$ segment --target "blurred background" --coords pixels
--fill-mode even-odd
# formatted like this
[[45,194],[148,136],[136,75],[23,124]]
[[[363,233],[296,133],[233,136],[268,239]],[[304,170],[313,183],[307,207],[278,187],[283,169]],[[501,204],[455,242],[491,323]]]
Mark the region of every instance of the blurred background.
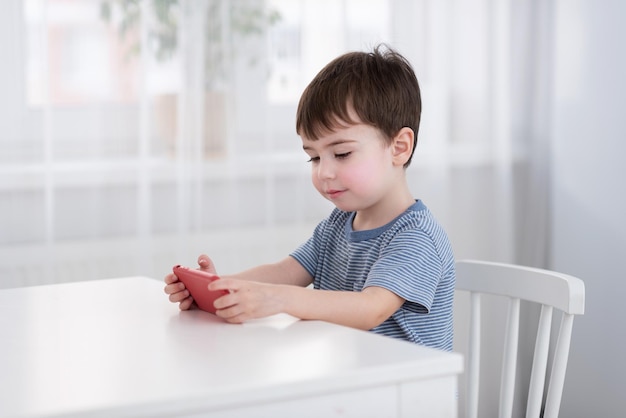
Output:
[[[623,124],[626,108],[625,5],[621,0],[464,0],[5,0],[0,23],[0,288],[139,275],[161,279],[175,263],[194,265],[198,253],[209,253],[223,274],[282,258],[307,238],[333,207],[315,192],[295,128],[295,111],[301,91],[328,61],[348,50],[369,50],[383,41],[411,60],[422,88],[423,111],[417,151],[407,174],[414,194],[429,206],[449,232],[457,257],[512,262],[558,270],[581,277],[587,285],[587,313],[576,321],[561,417],[623,416],[626,366],[622,352],[626,337],[620,306],[626,288],[621,261],[626,255],[625,139]],[[515,412],[521,416],[523,398]]]

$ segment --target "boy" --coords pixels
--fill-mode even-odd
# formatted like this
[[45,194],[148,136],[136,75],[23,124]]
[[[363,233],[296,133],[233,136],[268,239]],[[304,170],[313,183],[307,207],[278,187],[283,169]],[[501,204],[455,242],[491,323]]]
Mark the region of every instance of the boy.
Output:
[[[282,261],[256,267],[237,274],[226,276],[208,286],[212,290],[225,289],[231,292],[215,301],[217,315],[233,323],[284,312],[302,319],[316,319],[366,330],[445,350],[452,350],[452,306],[455,278],[453,253],[445,232],[422,202],[412,197],[405,176],[416,145],[421,111],[420,87],[410,65],[399,53],[379,45],[372,53],[352,52],[338,57],[321,70],[304,91],[298,106],[296,128],[312,168],[312,182],[318,192],[336,206],[328,218],[319,223],[310,239]],[[192,308],[193,301],[185,287],[172,273],[165,277],[165,290],[171,302],[178,303],[181,310]],[[200,269],[215,273],[215,266],[205,254],[198,258]]]

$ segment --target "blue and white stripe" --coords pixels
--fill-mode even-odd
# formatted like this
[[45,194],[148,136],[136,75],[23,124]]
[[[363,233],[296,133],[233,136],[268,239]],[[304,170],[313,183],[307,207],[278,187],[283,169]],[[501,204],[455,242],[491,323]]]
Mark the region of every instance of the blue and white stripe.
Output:
[[452,350],[453,333],[452,326],[452,309],[455,281],[454,258],[452,249],[446,233],[424,204],[419,200],[397,218],[383,227],[365,231],[355,231],[351,228],[355,213],[335,210],[317,226],[311,238],[291,254],[314,278],[314,288],[328,290],[359,291],[366,287],[375,286],[386,288],[406,300],[402,307],[383,323],[371,330],[376,333],[446,350]]

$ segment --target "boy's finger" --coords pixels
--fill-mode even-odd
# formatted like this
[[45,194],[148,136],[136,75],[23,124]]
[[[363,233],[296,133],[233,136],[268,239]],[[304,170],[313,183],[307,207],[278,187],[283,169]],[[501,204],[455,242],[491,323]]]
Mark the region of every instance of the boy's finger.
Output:
[[180,292],[186,289],[186,288],[182,282],[174,282],[176,283],[167,284],[164,288],[165,293],[170,294],[172,294]]
[[215,272],[215,268],[211,259],[205,254],[201,254],[198,258],[197,262],[200,267],[200,271],[201,270],[213,273]]
[[179,304],[179,309],[182,310],[189,310],[191,307],[193,303],[193,298],[191,297],[187,297],[186,299],[182,300]]
[[165,283],[169,285],[170,284],[177,282],[178,280],[177,275],[176,277],[173,273],[169,273],[171,274],[166,275],[164,279]]
[[212,291],[221,290],[235,291],[238,290],[239,284],[237,280],[233,280],[226,278],[222,278],[213,281],[208,285],[208,289]]

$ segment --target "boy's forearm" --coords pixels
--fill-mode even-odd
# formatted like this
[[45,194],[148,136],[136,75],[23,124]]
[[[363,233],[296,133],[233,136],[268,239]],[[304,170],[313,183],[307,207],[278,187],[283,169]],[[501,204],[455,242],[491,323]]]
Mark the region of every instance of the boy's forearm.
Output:
[[360,292],[318,290],[291,286],[279,286],[276,290],[280,293],[284,312],[301,319],[320,320],[363,330],[370,330],[383,322],[401,306],[404,300],[387,290],[380,288],[367,288]]

